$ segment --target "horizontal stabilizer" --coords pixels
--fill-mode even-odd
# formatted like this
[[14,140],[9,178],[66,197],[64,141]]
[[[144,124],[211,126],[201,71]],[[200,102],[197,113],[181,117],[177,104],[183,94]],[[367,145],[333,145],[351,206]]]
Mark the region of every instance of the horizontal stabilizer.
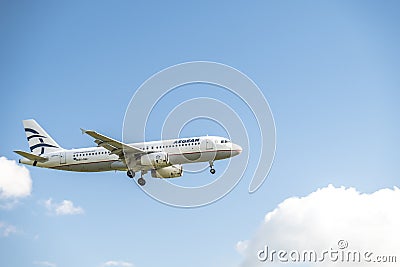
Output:
[[46,157],[39,156],[28,152],[17,150],[13,151],[23,157],[33,161],[44,162],[48,161],[48,158]]

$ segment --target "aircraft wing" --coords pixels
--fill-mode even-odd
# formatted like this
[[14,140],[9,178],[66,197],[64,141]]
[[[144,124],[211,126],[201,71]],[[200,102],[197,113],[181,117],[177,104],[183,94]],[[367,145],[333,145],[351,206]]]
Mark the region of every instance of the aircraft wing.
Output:
[[126,153],[127,152],[134,154],[146,153],[145,151],[141,149],[121,142],[113,139],[101,134],[91,130],[87,130],[81,129],[81,130],[83,134],[87,134],[95,139],[94,142],[99,146],[103,147],[108,150],[113,154],[119,155],[118,156],[122,159],[124,159],[124,149]]

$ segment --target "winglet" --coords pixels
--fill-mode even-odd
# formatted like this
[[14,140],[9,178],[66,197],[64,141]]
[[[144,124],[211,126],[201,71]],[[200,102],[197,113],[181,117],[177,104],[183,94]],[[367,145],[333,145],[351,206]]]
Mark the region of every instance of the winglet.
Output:
[[82,133],[83,134],[81,135],[86,134],[86,130],[82,128],[80,128],[80,129]]

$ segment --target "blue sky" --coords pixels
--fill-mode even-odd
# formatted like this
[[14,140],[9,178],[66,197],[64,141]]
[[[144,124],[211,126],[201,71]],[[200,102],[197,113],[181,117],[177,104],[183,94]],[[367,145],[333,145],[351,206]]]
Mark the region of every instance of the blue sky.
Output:
[[[207,60],[227,64],[245,73],[260,87],[268,101],[275,118],[277,137],[276,157],[268,179],[254,195],[246,192],[251,177],[245,177],[227,197],[211,205],[195,209],[180,209],[163,205],[147,196],[123,173],[71,173],[29,167],[33,185],[30,196],[20,199],[13,209],[0,209],[0,221],[16,228],[16,233],[0,237],[0,266],[45,266],[46,262],[55,266],[102,266],[108,261],[121,261],[138,266],[237,266],[242,259],[235,249],[236,243],[253,235],[266,214],[288,197],[303,196],[328,185],[354,187],[361,192],[370,193],[380,189],[398,187],[400,131],[398,124],[400,91],[400,52],[399,2],[394,1],[265,1],[254,3],[240,3],[205,1],[192,4],[179,2],[137,4],[130,1],[65,1],[2,1],[0,5],[0,76],[2,126],[0,154],[10,160],[19,159],[12,151],[16,149],[28,150],[21,120],[34,117],[64,148],[74,148],[94,145],[90,137],[81,135],[79,127],[97,130],[116,139],[121,139],[124,112],[135,90],[150,76],[171,65],[194,60]],[[45,202],[50,199],[56,204],[68,199],[84,210],[83,214],[59,216],[48,211]],[[198,136],[195,126],[184,133]],[[221,131],[210,124],[210,131]]]

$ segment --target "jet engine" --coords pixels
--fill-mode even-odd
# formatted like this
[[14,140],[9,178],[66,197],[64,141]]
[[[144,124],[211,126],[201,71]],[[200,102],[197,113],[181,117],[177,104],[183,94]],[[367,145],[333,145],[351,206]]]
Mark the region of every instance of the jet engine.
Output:
[[181,177],[183,173],[183,170],[182,165],[178,164],[158,169],[152,169],[151,172],[151,176],[154,178],[172,178]]
[[160,168],[165,167],[170,165],[169,160],[168,154],[164,152],[158,152],[154,153],[148,154],[141,156],[140,161],[141,165],[152,166],[156,168]]

